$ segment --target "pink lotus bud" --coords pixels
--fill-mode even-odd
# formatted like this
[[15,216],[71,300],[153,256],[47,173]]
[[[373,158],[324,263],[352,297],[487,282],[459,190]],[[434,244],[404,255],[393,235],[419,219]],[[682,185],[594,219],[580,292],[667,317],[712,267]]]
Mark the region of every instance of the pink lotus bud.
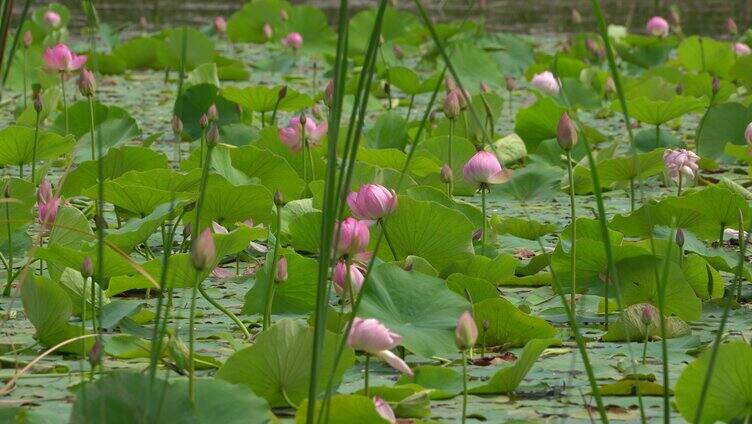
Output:
[[274,32],[272,27],[268,22],[263,25],[262,30],[263,35],[266,40],[270,40],[273,38]]
[[367,247],[369,242],[370,236],[368,225],[365,221],[360,221],[354,218],[350,217],[344,220],[341,224],[339,234],[339,239],[337,243],[336,251],[338,256],[349,255],[351,256],[363,252]]
[[213,241],[211,230],[206,227],[200,234],[194,243],[191,252],[191,262],[195,269],[199,271],[206,271],[210,269],[215,261],[216,253],[214,239]]
[[[346,268],[347,268],[345,261],[338,261],[332,275],[332,280],[335,290],[339,295],[343,295],[348,292],[348,283],[347,279],[348,277]],[[353,290],[354,294],[359,293],[365,278],[363,271],[356,264],[351,264],[349,272],[349,276],[350,280],[349,283]]]
[[302,148],[305,141],[309,146],[316,147],[320,145],[321,140],[326,134],[328,130],[328,125],[326,121],[317,124],[315,120],[311,118],[306,118],[304,123],[301,119],[304,115],[291,118],[287,127],[278,129],[278,131],[281,142],[286,145],[295,153],[299,152]]
[[479,85],[481,93],[482,93],[486,94],[492,92],[492,90],[490,86],[484,81],[480,81]]
[[726,21],[726,29],[730,36],[736,36],[738,33],[738,28],[736,23],[733,18],[729,17]]
[[96,88],[96,80],[94,74],[89,69],[83,68],[79,76],[78,86],[80,93],[85,97],[90,97],[94,95]]
[[211,104],[207,110],[206,115],[209,121],[214,121],[218,119],[219,113],[216,104]]
[[746,140],[749,146],[750,145],[752,148],[752,122],[750,122],[746,128],[745,131],[744,135]]
[[677,228],[677,230],[675,236],[675,240],[676,244],[681,248],[679,249],[683,248],[685,241],[685,237],[684,232],[681,228]]
[[279,13],[280,18],[283,22],[289,20],[289,16],[286,10],[282,9],[281,9]]
[[347,197],[347,203],[351,210],[355,218],[363,220],[378,220],[392,213],[397,208],[397,196],[394,191],[377,184],[365,184],[361,186],[359,191],[351,192]]
[[516,88],[516,82],[514,78],[510,76],[506,77],[506,89],[511,92],[512,90],[513,92]]
[[641,318],[643,325],[648,326],[652,323],[657,311],[655,309],[651,304],[644,304],[642,308],[641,314]]
[[672,8],[669,13],[669,17],[672,24],[673,25],[678,27],[679,26],[681,22],[681,18],[677,10],[673,8]]
[[456,82],[453,77],[449,76],[448,75],[445,79],[445,83],[446,91],[450,92],[458,89]]
[[87,56],[83,55],[79,56],[72,52],[67,45],[61,43],[46,49],[43,56],[46,64],[50,71],[63,72],[69,72],[77,70],[83,67],[87,60]]
[[374,396],[373,401],[375,408],[377,412],[383,419],[387,421],[391,424],[395,424],[397,421],[395,414],[388,402],[378,396]]
[[447,95],[445,100],[443,109],[445,114],[447,118],[451,120],[455,119],[459,116],[461,109],[459,94],[458,90],[451,90]]
[[287,47],[289,47],[294,50],[298,50],[302,46],[303,42],[303,38],[301,34],[296,32],[292,32],[286,35],[282,40],[282,44]]
[[43,103],[41,95],[42,94],[38,92],[34,94],[34,97],[33,106],[38,115],[43,109]]
[[28,30],[24,32],[23,37],[23,43],[25,48],[28,48],[32,45],[33,41],[33,37],[32,32]]
[[567,151],[572,149],[577,144],[578,140],[577,131],[572,121],[567,112],[564,112],[561,117],[557,127],[557,140],[561,148]]
[[83,278],[86,279],[91,278],[93,274],[94,270],[93,269],[93,263],[91,257],[87,256],[86,256],[82,262],[81,271],[80,271]]
[[546,71],[534,75],[531,81],[531,83],[534,87],[543,92],[550,95],[557,95],[560,90],[560,83],[554,76],[550,71]]
[[455,331],[455,341],[458,349],[463,350],[469,349],[474,346],[478,336],[478,330],[474,319],[469,311],[465,311],[459,318]]
[[183,123],[181,119],[176,115],[175,114],[172,118],[171,123],[172,130],[174,134],[178,135],[182,133],[183,131]]
[[582,23],[582,17],[579,11],[578,10],[573,8],[571,12],[571,20],[573,24],[578,25]]
[[276,190],[274,194],[273,201],[275,205],[275,206],[280,207],[284,206],[284,202],[282,193],[278,190]]
[[347,340],[348,345],[356,350],[363,351],[369,354],[378,356],[384,360],[396,369],[411,376],[412,372],[405,362],[391,352],[390,350],[398,345],[401,341],[401,336],[391,331],[376,319],[364,319],[357,317],[353,320],[352,327]]
[[681,175],[685,175],[689,178],[693,178],[698,169],[698,165],[699,157],[694,152],[683,149],[674,149],[676,150],[667,149],[664,153],[663,158],[667,174],[672,178],[676,178]]
[[453,172],[451,168],[448,164],[446,164],[446,163],[442,165],[441,170],[441,181],[444,183],[449,183],[453,181]]
[[275,271],[275,282],[281,283],[287,281],[288,277],[288,262],[286,257],[280,257],[277,263]]
[[333,80],[329,80],[325,89],[323,98],[324,102],[327,107],[332,108],[334,96],[334,89],[335,89]]
[[102,361],[104,350],[103,341],[99,338],[97,338],[91,348],[88,354],[88,360],[91,366],[94,367],[100,364]]
[[606,94],[610,94],[615,92],[616,90],[615,83],[612,77],[610,75],[606,80],[604,86],[604,91]]
[[219,138],[220,137],[219,130],[216,124],[212,124],[212,125],[207,132],[206,136],[206,140],[207,146],[212,147],[216,146],[218,144]]
[[666,37],[669,33],[669,23],[663,18],[659,16],[654,16],[647,22],[646,27],[646,31],[650,34],[654,36],[661,37]]
[[720,79],[717,77],[713,77],[711,86],[711,90],[713,95],[717,95],[719,93],[720,89]]
[[208,115],[205,113],[201,115],[199,121],[199,126],[202,128],[200,129],[205,129],[208,125],[210,121]]
[[57,28],[61,23],[61,16],[56,12],[52,10],[48,10],[44,13],[43,17],[43,21],[48,25],[53,28]]
[[508,181],[510,176],[509,172],[503,169],[496,156],[492,153],[482,150],[477,152],[474,156],[470,158],[463,168],[463,175],[467,181],[476,185],[481,185],[496,184]]
[[404,58],[404,52],[400,45],[396,43],[392,46],[393,53],[397,59],[401,59],[400,60]]
[[225,33],[227,29],[227,23],[226,19],[222,16],[216,16],[214,20],[214,27],[217,32],[221,34]]
[[748,55],[752,53],[752,49],[746,44],[741,42],[738,42],[734,44],[734,50],[737,56],[744,56]]

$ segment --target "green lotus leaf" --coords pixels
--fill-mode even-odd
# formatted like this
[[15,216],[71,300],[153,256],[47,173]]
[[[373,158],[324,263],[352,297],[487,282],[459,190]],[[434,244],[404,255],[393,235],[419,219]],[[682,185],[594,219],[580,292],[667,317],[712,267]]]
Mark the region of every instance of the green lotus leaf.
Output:
[[728,75],[729,71],[734,64],[735,60],[735,55],[732,48],[727,42],[705,37],[692,36],[683,40],[677,49],[679,63],[688,69],[698,71],[705,72],[722,77]]
[[[183,65],[186,70],[193,70],[202,64],[212,62],[214,51],[214,47],[212,42],[206,35],[195,29],[187,27],[178,27],[168,30],[163,44],[158,45],[157,56],[159,62],[164,68],[179,71]],[[185,57],[183,61],[183,39],[187,47],[185,50]]]
[[286,96],[280,101],[279,100],[279,92],[282,86],[266,87],[268,86],[254,86],[242,88],[232,86],[223,89],[222,94],[224,98],[241,106],[244,111],[255,112],[268,113],[272,112],[279,101],[277,108],[281,111],[286,111],[295,112],[308,107],[312,107],[312,99],[307,95],[288,87]]
[[752,121],[752,108],[743,105],[735,102],[728,102],[711,107],[708,111],[702,130],[699,135],[698,146],[698,153],[701,157],[714,158],[721,158],[724,153],[725,146],[730,143],[739,146],[746,146],[746,141],[744,137],[744,131],[749,122]]
[[239,170],[252,179],[256,179],[271,192],[280,191],[287,202],[298,199],[303,191],[305,183],[287,161],[282,157],[268,150],[259,148],[253,145],[230,150],[230,155],[233,167]]
[[[644,123],[654,125],[661,125],[665,123],[689,113],[699,110],[703,107],[703,102],[694,97],[684,96],[675,96],[669,100],[658,100],[645,97],[634,98],[630,100],[628,106],[630,115],[637,120]],[[615,110],[621,111],[620,103],[614,103],[613,106]]]
[[487,382],[470,388],[469,392],[475,394],[485,394],[508,393],[513,392],[522,381],[527,373],[531,370],[541,353],[548,347],[554,344],[559,344],[559,339],[534,339],[527,342],[517,360],[514,364],[503,367],[492,376]]
[[483,323],[487,320],[490,325],[485,333],[485,342],[487,346],[505,346],[518,347],[524,345],[533,339],[545,339],[553,337],[557,332],[555,328],[543,319],[526,314],[502,296],[492,299],[487,299],[474,304],[474,318],[479,328],[484,328]]
[[451,368],[429,365],[420,365],[412,369],[415,376],[401,375],[397,382],[398,388],[402,385],[417,385],[430,391],[429,397],[434,400],[450,399],[462,392],[463,388],[462,375],[457,371]]
[[10,198],[4,199],[0,204],[0,240],[5,242],[8,238],[10,228],[10,234],[15,234],[17,230],[23,228],[32,221],[33,216],[32,211],[36,201],[36,188],[29,181],[14,177],[5,177],[0,182],[0,189],[4,194],[7,188],[10,194]]
[[[288,266],[287,271],[288,279],[282,283],[273,282],[276,286],[272,306],[272,312],[280,314],[301,314],[314,311],[316,303],[316,282],[318,270],[318,263],[313,259],[307,258],[294,253],[285,253],[280,256],[286,258]],[[265,310],[271,272],[272,253],[270,249],[264,266],[256,274],[256,279],[254,285],[245,295],[245,302],[242,310],[243,314],[263,314]]]
[[[8,126],[0,131],[0,165],[6,166],[11,165],[18,166],[31,163],[34,157],[34,140],[35,129],[23,126]],[[71,151],[76,141],[70,136],[66,137],[50,132],[44,132],[40,131],[37,142],[36,160],[51,160]]]
[[[386,424],[390,422],[383,418],[376,410],[372,399],[361,395],[333,395],[330,400],[329,408],[333,411],[329,417],[328,422],[332,424],[349,424],[353,423],[366,424]],[[305,424],[309,405],[306,399],[300,406],[296,412],[295,421],[296,424]],[[316,416],[320,416],[323,401],[316,401]]]

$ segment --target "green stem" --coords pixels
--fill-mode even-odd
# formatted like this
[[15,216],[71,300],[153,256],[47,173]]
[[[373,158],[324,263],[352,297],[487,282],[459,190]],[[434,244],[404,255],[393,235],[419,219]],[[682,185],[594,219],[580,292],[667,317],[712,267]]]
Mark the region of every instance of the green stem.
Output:
[[677,197],[681,196],[682,190],[682,174],[683,173],[679,172],[678,179],[678,184]]
[[210,304],[223,313],[235,323],[239,328],[247,340],[251,340],[251,335],[243,322],[232,312],[217,301],[210,297],[209,295],[200,283],[198,283],[198,290],[204,299],[207,300]]
[[409,122],[409,121],[414,104],[415,94],[410,95],[410,99],[407,112],[406,114],[406,118],[405,120]]
[[[386,229],[386,227],[383,219],[379,219],[378,221],[380,226],[381,226],[383,234],[392,255],[395,261],[398,260],[397,252],[396,251],[393,245]],[[349,276],[349,271],[348,274]]]
[[487,237],[486,236],[486,221],[487,217],[486,212],[486,189],[485,184],[481,184],[482,215],[481,238],[481,255],[485,255]]
[[571,283],[571,287],[570,306],[574,315],[576,316],[576,271],[577,259],[576,254],[577,232],[576,209],[576,205],[574,185],[574,178],[572,164],[571,150],[566,150],[567,161],[567,165],[569,181],[570,203],[571,213],[571,245],[570,249]]
[[634,178],[630,178],[630,196],[631,212],[634,212],[636,203],[635,200],[635,183]]
[[713,106],[716,94],[717,93],[713,92],[708,106],[705,111],[699,123],[695,136],[695,151],[699,156],[700,148],[700,142],[706,120],[711,107]]
[[365,355],[365,361],[364,368],[365,366],[364,375],[364,395],[369,398],[370,398],[369,393],[369,374],[370,356],[367,352]]
[[642,358],[642,364],[645,365],[646,363],[646,359],[647,349],[649,338],[649,325],[646,325],[645,330],[645,336],[643,349]]
[[38,139],[40,122],[40,118],[41,112],[36,112],[35,126],[34,137],[32,154],[31,169],[31,181],[33,185],[35,185],[36,171],[37,152],[38,146]]
[[93,96],[88,96],[89,109],[90,113],[90,126],[91,132],[90,130],[91,144],[91,156],[92,160],[96,160],[95,145],[95,137],[94,133],[95,125],[95,114]]
[[[453,137],[454,131],[455,119],[449,119],[449,132],[447,146],[447,164],[451,170],[452,168],[452,153]],[[450,199],[452,198],[453,190],[453,184],[451,178],[447,183],[447,192]]]
[[467,361],[466,354],[465,350],[462,350],[461,354],[463,378],[463,389],[462,412],[462,416],[461,421],[463,424],[466,422],[467,408],[468,389],[467,388]]
[[69,133],[69,121],[68,116],[67,99],[66,97],[64,72],[60,72],[60,80],[62,96],[63,105],[64,121],[64,134],[66,137]]
[[206,130],[205,128],[201,130],[200,143],[199,165],[202,169],[204,166],[204,150],[206,134]]
[[274,249],[272,254],[270,272],[267,277],[268,281],[267,295],[265,305],[265,310],[263,318],[263,326],[262,328],[264,331],[271,327],[271,319],[273,308],[273,303],[276,286],[275,276],[276,274],[276,269],[279,256],[281,219],[281,206],[276,206],[276,221]]
[[195,385],[195,367],[194,363],[195,341],[195,331],[194,333],[196,304],[198,289],[200,282],[200,272],[196,271],[195,281],[192,289],[189,320],[189,354],[188,363],[189,380],[188,393],[189,399],[192,403],[194,401]]
[[[13,279],[13,244],[12,231],[10,217],[10,204],[6,198],[5,209],[6,230],[8,234],[8,254],[9,252],[8,260],[6,268],[7,274],[7,281],[3,293],[6,297],[10,295],[11,286]],[[11,184],[9,180],[7,184]]]
[[656,125],[655,128],[656,142],[656,146],[661,147],[661,142],[660,125]]

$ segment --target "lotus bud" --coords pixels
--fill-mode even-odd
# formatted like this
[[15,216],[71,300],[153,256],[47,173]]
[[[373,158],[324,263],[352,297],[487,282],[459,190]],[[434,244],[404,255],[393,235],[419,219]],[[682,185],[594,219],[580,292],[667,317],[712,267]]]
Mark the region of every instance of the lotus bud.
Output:
[[225,33],[227,29],[227,23],[226,19],[222,16],[216,16],[214,20],[214,26],[216,31],[221,34]]
[[171,121],[171,125],[173,133],[177,135],[182,133],[183,131],[183,123],[181,119],[176,115],[174,115]]
[[278,94],[278,98],[280,101],[286,97],[288,92],[288,86],[286,85],[284,85],[279,89]]
[[368,246],[370,235],[369,227],[367,221],[362,221],[349,217],[344,220],[340,225],[339,236],[336,247],[337,256],[354,255],[363,252]]
[[207,146],[211,147],[215,147],[218,143],[220,135],[218,126],[214,123],[209,129],[206,135],[206,140]]
[[720,81],[718,77],[713,77],[712,84],[712,93],[714,96],[717,95],[720,90]]
[[183,239],[187,239],[191,237],[192,231],[192,224],[190,223],[188,223],[183,227],[182,232]]
[[582,17],[580,13],[577,9],[573,8],[571,11],[571,19],[572,23],[576,25],[580,25],[582,22]]
[[479,87],[480,85],[480,91],[483,93],[490,93],[492,90],[490,86],[484,81],[480,81]]
[[457,85],[453,77],[449,76],[448,75],[445,79],[445,83],[446,91],[448,92],[453,91],[457,89]]
[[274,32],[272,27],[268,22],[263,25],[262,31],[264,36],[266,40],[271,40],[273,37]]
[[192,264],[197,271],[208,271],[212,266],[216,256],[215,244],[210,229],[206,227],[200,234],[194,243],[190,256]]
[[61,24],[61,16],[56,12],[52,10],[48,10],[44,13],[43,17],[43,21],[51,27],[56,28]]
[[273,199],[275,206],[280,207],[284,205],[283,195],[282,195],[281,191],[277,190],[276,189]]
[[680,81],[676,86],[675,91],[677,95],[682,95],[684,92],[684,87],[682,83]]
[[676,232],[675,237],[676,244],[681,248],[679,249],[683,248],[685,241],[684,231],[680,228],[677,228]]
[[681,24],[681,19],[679,14],[677,10],[673,8],[672,8],[670,12],[669,13],[669,17],[673,25],[678,26]]
[[404,52],[400,45],[395,43],[392,48],[393,52],[393,53],[397,59],[401,59],[400,60],[404,58]]
[[37,92],[34,97],[34,100],[33,104],[34,108],[37,113],[38,114],[42,112],[43,108],[43,104],[42,100],[41,93]]
[[495,154],[488,152],[484,150],[480,150],[471,157],[463,167],[463,177],[469,182],[480,187],[484,187],[490,184],[497,184],[505,182],[510,178],[510,174],[507,170],[503,169],[498,159]]
[[32,45],[33,41],[33,37],[32,32],[28,30],[24,32],[23,37],[23,44],[25,48],[29,48]]
[[282,9],[281,9],[279,13],[280,18],[282,21],[286,21],[289,20],[289,16],[286,10]]
[[325,118],[324,117],[321,109],[318,103],[317,103],[312,106],[311,111],[313,115],[317,120],[321,120]]
[[103,354],[103,343],[101,338],[97,338],[91,348],[88,354],[88,361],[92,367],[98,366],[102,362]]
[[288,262],[286,257],[280,257],[276,264],[275,275],[275,281],[278,283],[282,283],[288,280]]
[[482,229],[477,229],[473,232],[472,239],[472,240],[476,242],[481,240],[483,233]]
[[610,75],[606,80],[604,86],[604,92],[608,95],[614,93],[616,90],[615,83],[612,77]]
[[463,312],[458,321],[455,331],[455,341],[458,348],[463,351],[474,346],[478,336],[478,330],[474,319],[469,311]]
[[392,213],[397,208],[398,198],[395,191],[378,184],[365,184],[360,187],[359,191],[352,191],[347,197],[346,201],[352,212],[354,217],[363,220],[378,220]]
[[3,194],[5,199],[11,198],[12,191],[11,188],[10,179],[5,186]]
[[506,79],[506,89],[511,92],[512,90],[513,92],[516,88],[516,82],[514,78],[510,76],[507,76]]
[[96,82],[94,73],[85,68],[81,71],[78,82],[78,87],[81,94],[86,97],[90,97],[94,95],[96,88]]
[[459,116],[461,109],[459,94],[457,90],[451,90],[447,95],[445,100],[443,109],[446,117],[451,120],[455,119]]
[[333,103],[334,91],[334,81],[330,79],[324,91],[323,101],[327,107],[332,108]]
[[347,293],[352,287],[353,294],[358,293],[362,287],[365,277],[365,276],[361,270],[357,265],[353,264],[350,265],[349,276],[349,287],[348,284],[348,279],[347,266],[345,261],[338,261],[332,274],[332,280],[335,291],[340,295]]
[[395,414],[388,402],[378,396],[374,396],[373,401],[375,408],[379,416],[391,424],[397,423],[397,420]]
[[447,165],[446,163],[442,165],[441,170],[441,180],[442,182],[447,184],[452,182],[453,180],[453,172],[451,168],[448,164]]
[[560,83],[558,79],[554,76],[552,72],[548,71],[544,71],[544,72],[534,75],[531,81],[532,85],[539,90],[545,93],[554,96],[559,94],[560,88]]
[[207,110],[206,115],[209,121],[214,121],[218,119],[219,113],[216,104],[211,104]]
[[749,55],[752,51],[748,45],[744,43],[739,42],[734,44],[734,51],[737,56],[744,56]]
[[146,17],[145,16],[141,16],[139,19],[139,26],[140,26],[142,30],[146,30],[148,27],[148,22]]
[[210,120],[209,119],[206,113],[202,114],[199,120],[199,125],[201,129],[205,129],[208,125]]
[[749,123],[745,130],[745,138],[749,146],[752,147],[752,122],[750,123]]
[[567,112],[563,112],[557,128],[557,140],[561,148],[567,151],[571,150],[576,145],[578,140],[577,131],[572,121]]
[[303,38],[301,34],[297,32],[292,32],[287,35],[283,40],[282,38],[282,44],[287,47],[289,47],[295,51],[299,49],[303,44]]
[[652,305],[648,304],[644,304],[642,308],[641,315],[641,320],[643,324],[647,327],[652,323],[655,316],[655,309]]
[[85,280],[92,277],[93,273],[93,263],[91,257],[87,256],[86,256],[83,261],[81,267],[81,271],[80,271],[82,276]]
[[729,17],[726,21],[726,29],[727,31],[732,37],[737,35],[738,33],[738,28],[736,23],[733,18]]

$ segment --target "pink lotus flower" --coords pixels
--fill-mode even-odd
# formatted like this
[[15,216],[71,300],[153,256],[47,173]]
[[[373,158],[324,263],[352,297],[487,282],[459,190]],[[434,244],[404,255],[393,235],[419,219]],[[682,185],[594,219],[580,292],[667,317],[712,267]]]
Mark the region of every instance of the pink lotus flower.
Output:
[[65,72],[69,72],[77,70],[83,67],[87,60],[87,56],[83,55],[77,55],[71,51],[67,45],[60,43],[53,47],[46,49],[44,53],[44,60],[47,66],[50,71]]
[[752,51],[748,45],[744,43],[738,42],[734,44],[734,52],[735,52],[737,56],[744,56],[749,55]]
[[560,90],[560,83],[550,71],[546,71],[534,75],[531,81],[531,83],[534,87],[543,92],[550,95],[557,95]]
[[222,16],[216,16],[214,20],[214,24],[215,30],[219,33],[225,33],[227,29],[227,23],[226,19]]
[[341,223],[336,250],[338,256],[348,255],[352,256],[361,253],[367,248],[370,238],[370,234],[367,222],[356,220],[350,216]]
[[674,150],[668,149],[664,153],[663,158],[667,173],[670,177],[675,178],[679,177],[681,175],[687,176],[689,178],[693,178],[698,169],[698,162],[700,158],[694,152],[683,149],[678,149]]
[[463,168],[463,175],[467,181],[476,185],[480,185],[497,184],[505,182],[510,178],[510,173],[502,168],[496,156],[492,153],[482,150],[477,152],[474,156],[470,158]]
[[382,418],[393,424],[397,422],[395,414],[388,402],[378,396],[374,396],[372,399],[377,412]]
[[279,136],[283,144],[287,145],[295,153],[299,152],[302,148],[305,141],[309,146],[316,147],[320,145],[320,141],[328,131],[328,125],[326,121],[318,125],[312,118],[307,117],[305,121],[305,129],[303,130],[300,117],[295,117],[291,118],[287,127],[279,129]]
[[402,337],[391,331],[376,319],[364,319],[356,317],[353,321],[353,324],[347,340],[348,345],[353,348],[381,358],[391,366],[399,371],[411,376],[413,372],[403,360],[389,350],[399,345]]
[[659,16],[654,16],[647,22],[646,27],[646,31],[650,34],[654,36],[661,37],[666,37],[669,33],[669,23],[663,18]]
[[[338,261],[336,265],[332,276],[332,280],[334,284],[334,288],[338,295],[345,295],[348,291],[348,287],[346,265],[345,261]],[[359,266],[355,264],[351,264],[349,273],[350,283],[353,290],[354,294],[360,291],[365,277],[363,272]]]
[[51,185],[47,180],[43,180],[40,184],[37,194],[37,198],[38,216],[40,223],[43,227],[48,227],[52,225],[55,220],[61,205],[61,198],[57,197],[53,194]]
[[748,144],[748,145],[752,146],[752,122],[746,127],[745,134],[745,138]]
[[470,349],[474,346],[478,336],[478,330],[474,319],[472,315],[469,311],[465,311],[459,318],[455,331],[455,341],[458,348],[462,350]]
[[61,21],[61,16],[56,12],[52,10],[49,10],[44,13],[43,17],[43,21],[48,25],[54,28],[56,28],[60,25]]
[[303,38],[301,34],[297,32],[291,32],[282,39],[282,43],[284,46],[292,48],[294,50],[298,50],[302,46],[303,42]]
[[347,198],[347,202],[352,212],[354,217],[364,220],[378,220],[392,213],[397,206],[397,196],[394,191],[377,184],[365,184],[361,186],[359,191],[351,192]]

